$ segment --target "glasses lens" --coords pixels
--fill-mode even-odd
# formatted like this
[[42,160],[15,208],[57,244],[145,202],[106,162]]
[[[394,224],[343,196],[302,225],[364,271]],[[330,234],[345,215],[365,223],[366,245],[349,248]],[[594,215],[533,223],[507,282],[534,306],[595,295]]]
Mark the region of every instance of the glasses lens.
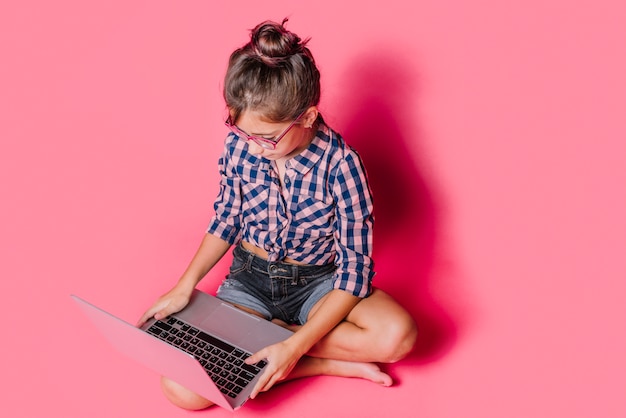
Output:
[[276,144],[272,142],[270,142],[261,138],[252,136],[252,137],[247,138],[252,140],[258,145],[265,149],[269,150],[273,150],[276,148]]
[[252,140],[258,145],[265,149],[270,150],[274,150],[279,142],[299,120],[305,112],[302,112],[291,123],[275,140],[271,140],[259,137],[253,135],[249,135],[237,127],[232,121],[231,117],[229,115],[225,122],[226,126],[230,128],[236,135],[249,141]]

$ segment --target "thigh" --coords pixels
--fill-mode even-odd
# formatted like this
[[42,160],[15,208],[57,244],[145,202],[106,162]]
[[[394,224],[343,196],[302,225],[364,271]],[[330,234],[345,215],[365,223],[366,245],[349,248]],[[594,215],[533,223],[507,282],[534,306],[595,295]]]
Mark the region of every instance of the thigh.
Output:
[[229,303],[246,312],[262,317],[266,319],[271,319],[272,315],[262,292],[258,290],[255,286],[251,285],[256,280],[262,280],[254,276],[254,272],[248,272],[245,268],[235,269],[232,267],[237,267],[234,262],[231,268],[231,272],[224,280],[218,288],[216,295],[219,299]]
[[387,326],[392,322],[395,323],[408,322],[412,323],[413,320],[409,313],[390,295],[380,289],[374,288],[372,294],[358,303],[348,315],[346,320],[362,328],[368,328],[376,325]]

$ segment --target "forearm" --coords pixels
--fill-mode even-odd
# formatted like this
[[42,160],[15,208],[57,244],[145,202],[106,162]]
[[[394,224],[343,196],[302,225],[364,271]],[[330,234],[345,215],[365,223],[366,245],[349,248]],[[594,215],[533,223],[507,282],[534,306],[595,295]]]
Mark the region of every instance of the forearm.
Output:
[[189,264],[187,268],[179,280],[176,286],[187,291],[191,292],[199,282],[223,256],[229,250],[230,244],[213,234],[207,233],[204,237],[196,253]]
[[328,295],[314,315],[295,333],[288,339],[289,343],[294,345],[302,355],[309,351],[313,346],[343,320],[360,301],[362,299],[347,292],[340,290],[333,290]]

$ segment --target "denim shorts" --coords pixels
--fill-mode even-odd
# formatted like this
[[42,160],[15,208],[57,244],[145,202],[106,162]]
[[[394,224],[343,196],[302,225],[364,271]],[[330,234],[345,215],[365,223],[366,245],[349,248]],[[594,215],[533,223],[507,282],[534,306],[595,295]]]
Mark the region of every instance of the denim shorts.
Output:
[[333,289],[333,277],[336,267],[333,263],[319,266],[313,265],[307,265],[303,266],[278,262],[270,262],[244,249],[239,244],[233,251],[233,260],[229,273],[218,289],[217,297],[225,301],[251,309],[259,313],[269,320],[277,318],[288,323],[301,325],[306,322],[310,311],[315,304]]

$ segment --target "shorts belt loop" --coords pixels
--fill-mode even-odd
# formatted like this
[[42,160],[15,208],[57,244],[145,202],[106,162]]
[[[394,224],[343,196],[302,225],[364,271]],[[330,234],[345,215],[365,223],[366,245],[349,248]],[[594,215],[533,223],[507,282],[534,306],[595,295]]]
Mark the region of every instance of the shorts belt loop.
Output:
[[247,258],[245,266],[246,271],[249,273],[251,273],[252,269],[251,270],[252,263],[254,259],[255,256],[254,255],[250,253]]
[[298,266],[296,265],[292,265],[291,268],[292,274],[292,278],[291,285],[297,285],[298,273]]

